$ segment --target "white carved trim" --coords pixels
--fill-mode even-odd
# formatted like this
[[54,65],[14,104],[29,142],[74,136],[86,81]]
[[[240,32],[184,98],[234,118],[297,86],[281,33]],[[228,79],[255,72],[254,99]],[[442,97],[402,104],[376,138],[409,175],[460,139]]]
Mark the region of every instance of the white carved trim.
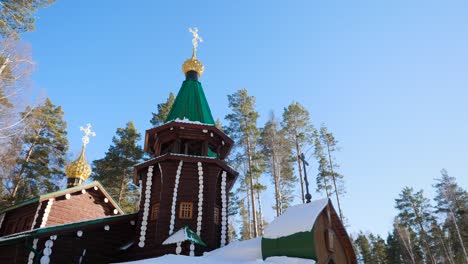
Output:
[[50,236],[50,239],[45,242],[45,246],[43,250],[43,255],[40,260],[40,263],[42,264],[46,264],[50,263],[50,256],[52,253],[52,249],[54,242],[57,238],[57,235]]
[[41,224],[40,227],[41,228],[45,226],[47,222],[49,214],[51,210],[54,199],[55,198],[52,198],[48,200],[47,205],[44,211]]
[[32,220],[31,230],[35,228],[34,227],[36,224],[37,219],[39,215],[39,212],[41,208],[42,204],[42,202],[39,202],[38,207],[37,207],[35,215],[33,221]]
[[221,247],[226,245],[226,241],[227,235],[226,237],[227,229],[227,208],[226,179],[226,171],[222,171],[221,182],[221,200],[222,204],[221,217],[221,242],[220,240]]
[[1,214],[0,215],[0,230],[2,226],[2,225],[5,215],[5,213]]
[[[204,182],[203,175],[203,167],[201,162],[197,162],[199,179],[199,184],[198,201],[198,205],[197,228],[196,232],[199,237],[201,237],[202,224],[203,208],[203,195],[204,187],[203,180]],[[195,246],[192,242],[190,248],[190,256],[194,256],[194,252]]]
[[141,206],[142,197],[143,193],[143,181],[141,180],[139,180],[139,198],[138,205]]
[[153,172],[153,167],[155,166],[149,166],[148,168],[145,195],[145,205],[144,207],[142,220],[140,228],[140,236],[139,241],[140,241],[138,245],[142,249],[145,245],[146,233],[148,221],[149,210],[149,206],[151,195],[151,191]]
[[[35,255],[33,251],[31,251],[28,258],[28,264],[33,264],[34,259]],[[37,248],[37,244],[39,239],[37,239],[37,238],[33,240],[33,243],[32,248],[35,250]]]
[[171,215],[169,231],[169,235],[173,235],[172,234],[174,231],[175,220],[176,212],[176,208],[178,189],[179,183],[183,165],[183,161],[181,160],[179,163],[176,174],[174,187],[173,194],[172,204],[171,211]]

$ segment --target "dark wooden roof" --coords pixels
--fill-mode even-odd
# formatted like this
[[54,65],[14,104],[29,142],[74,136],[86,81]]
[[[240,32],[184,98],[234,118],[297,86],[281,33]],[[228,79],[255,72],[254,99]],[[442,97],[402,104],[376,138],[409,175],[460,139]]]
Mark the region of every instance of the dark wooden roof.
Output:
[[217,128],[216,126],[207,124],[189,122],[173,121],[160,126],[146,130],[145,135],[144,151],[150,153],[150,149],[153,145],[155,141],[155,135],[163,131],[170,130],[168,129],[175,128],[194,129],[202,131],[203,130],[207,130],[211,133],[213,133],[223,140],[225,143],[225,148],[226,148],[223,152],[223,159],[229,153],[234,143],[234,141],[222,131]]
[[330,209],[331,221],[338,239],[341,243],[346,253],[346,255],[350,257],[351,263],[352,264],[356,264],[357,262],[356,256],[353,245],[350,238],[349,237],[344,226],[341,221],[330,200],[329,201],[327,207]]
[[190,162],[199,162],[215,164],[225,170],[231,178],[229,182],[228,189],[230,189],[234,183],[239,173],[225,163],[225,162],[215,158],[206,157],[202,156],[195,156],[179,154],[168,153],[163,155],[144,162],[138,164],[134,166],[134,183],[138,185],[138,175],[139,171],[147,167],[158,163],[165,160],[174,160],[181,161],[179,160]]
[[60,190],[56,192],[49,193],[42,195],[36,197],[16,204],[2,209],[0,210],[0,214],[28,205],[32,203],[41,202],[49,199],[58,197],[63,196],[67,194],[77,192],[86,189],[97,187],[98,189],[109,201],[119,212],[121,214],[125,214],[125,213],[118,203],[110,196],[102,185],[97,181],[95,181],[88,184],[76,186],[71,188]]

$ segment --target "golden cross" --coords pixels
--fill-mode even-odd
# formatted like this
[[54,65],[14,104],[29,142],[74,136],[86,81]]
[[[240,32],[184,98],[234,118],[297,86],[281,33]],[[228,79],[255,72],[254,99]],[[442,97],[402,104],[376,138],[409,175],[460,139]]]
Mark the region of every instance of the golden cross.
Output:
[[91,125],[89,122],[85,128],[81,126],[80,127],[80,131],[83,131],[85,135],[82,138],[83,145],[86,146],[89,142],[89,136],[96,136],[96,133],[92,131],[91,130]]
[[198,32],[198,28],[196,27],[192,28],[189,28],[189,32],[191,32],[193,36],[192,43],[194,51],[194,55],[197,49],[198,45],[199,42],[203,42],[203,39],[199,36]]

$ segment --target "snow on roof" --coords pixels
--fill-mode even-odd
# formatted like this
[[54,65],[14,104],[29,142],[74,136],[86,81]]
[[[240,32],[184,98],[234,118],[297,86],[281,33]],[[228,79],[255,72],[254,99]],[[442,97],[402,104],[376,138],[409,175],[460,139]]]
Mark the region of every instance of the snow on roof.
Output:
[[295,233],[302,232],[311,231],[318,216],[321,213],[328,203],[328,198],[324,198],[326,199],[317,200],[310,203],[302,204],[290,207],[280,216],[278,217],[267,226],[264,232],[264,238],[274,239],[290,235]]
[[166,124],[172,122],[186,123],[191,124],[208,125],[215,126],[212,124],[203,123],[199,121],[192,121],[190,120],[186,117],[182,118],[184,119],[177,118],[173,120],[171,120],[165,123]]
[[306,259],[283,257],[272,257],[268,258],[264,261],[262,260],[261,245],[261,238],[256,238],[254,239],[234,242],[226,246],[210,252],[205,253],[205,255],[198,257],[193,257],[181,255],[166,255],[159,257],[131,262],[127,262],[127,264],[151,264],[155,263],[160,264],[184,264],[188,263],[195,264],[220,264],[218,263],[231,264],[239,263],[248,264],[258,264],[262,263],[267,264],[314,264],[316,261]]
[[184,228],[182,228],[176,232],[166,239],[163,243],[163,245],[173,244],[187,240],[186,232],[185,232]]

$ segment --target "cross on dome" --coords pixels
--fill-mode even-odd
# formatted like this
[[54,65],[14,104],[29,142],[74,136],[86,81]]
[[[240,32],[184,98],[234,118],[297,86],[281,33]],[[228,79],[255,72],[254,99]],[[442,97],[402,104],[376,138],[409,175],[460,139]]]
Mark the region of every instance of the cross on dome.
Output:
[[199,36],[198,32],[198,28],[196,27],[192,28],[189,28],[189,32],[191,32],[193,36],[192,43],[194,51],[196,51],[196,50],[198,47],[199,42],[203,42],[203,39]]
[[80,131],[83,131],[85,135],[82,138],[83,145],[86,146],[89,142],[89,136],[96,136],[96,133],[93,131],[91,131],[91,127],[92,127],[90,123],[88,123],[85,128],[81,126],[80,127]]

